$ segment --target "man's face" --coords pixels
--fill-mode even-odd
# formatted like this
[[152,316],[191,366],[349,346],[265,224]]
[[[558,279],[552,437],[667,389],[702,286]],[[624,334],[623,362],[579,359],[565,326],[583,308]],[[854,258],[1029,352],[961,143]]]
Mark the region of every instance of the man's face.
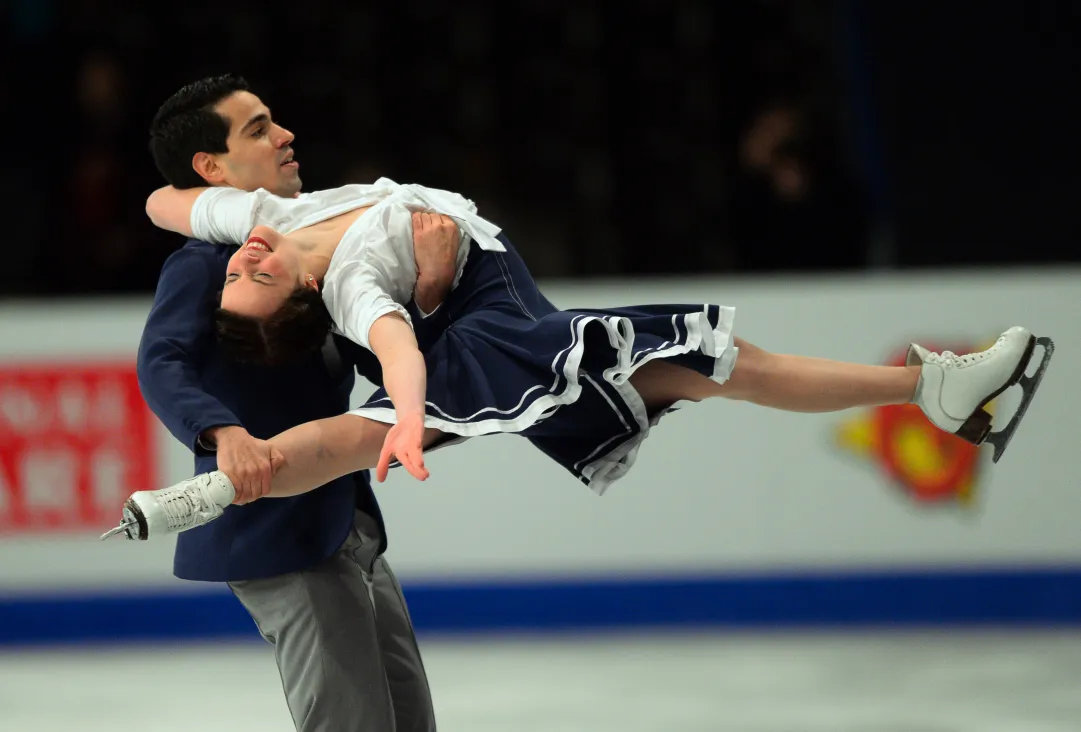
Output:
[[301,191],[301,182],[290,144],[295,137],[292,133],[272,121],[269,109],[254,94],[240,90],[220,102],[214,109],[230,122],[227,153],[214,156],[223,173],[223,183],[248,192],[263,188],[278,196],[291,197]]

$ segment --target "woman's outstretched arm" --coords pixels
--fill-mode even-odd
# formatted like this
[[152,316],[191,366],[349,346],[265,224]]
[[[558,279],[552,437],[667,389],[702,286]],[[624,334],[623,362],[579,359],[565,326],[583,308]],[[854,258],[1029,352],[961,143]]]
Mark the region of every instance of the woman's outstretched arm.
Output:
[[[274,470],[271,488],[266,497],[289,497],[310,491],[347,474],[375,467],[391,425],[377,422],[354,414],[345,414],[305,423],[279,434],[268,441],[272,447],[271,459]],[[438,430],[426,429],[423,444],[429,445],[441,434]],[[239,489],[235,503],[246,503],[259,496],[241,495]]]

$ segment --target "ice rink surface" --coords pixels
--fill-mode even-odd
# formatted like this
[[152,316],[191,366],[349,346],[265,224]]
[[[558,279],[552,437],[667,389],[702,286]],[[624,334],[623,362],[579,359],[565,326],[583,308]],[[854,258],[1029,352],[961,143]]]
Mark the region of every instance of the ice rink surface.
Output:
[[[1023,732],[1076,732],[1081,729],[1081,634],[938,630],[915,633],[690,634],[558,637],[421,639],[441,732]],[[104,732],[127,728],[155,732],[288,732],[292,729],[269,646],[257,643],[99,649],[6,650],[0,653],[0,731],[13,732]]]

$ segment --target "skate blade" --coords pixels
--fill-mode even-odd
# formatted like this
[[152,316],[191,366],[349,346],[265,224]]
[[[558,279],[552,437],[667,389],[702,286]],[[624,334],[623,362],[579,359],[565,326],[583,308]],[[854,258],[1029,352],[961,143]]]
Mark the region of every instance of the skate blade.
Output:
[[1025,414],[1038,389],[1052,358],[1054,350],[1054,343],[1049,337],[1040,337],[1035,339],[1036,345],[1041,346],[1044,350],[1041,364],[1035,373],[1030,377],[1023,374],[1017,382],[1021,387],[1023,393],[1021,402],[1009,423],[1001,430],[990,432],[986,437],[984,441],[994,446],[992,462],[997,463],[1006,449]]
[[128,499],[124,506],[120,525],[104,533],[98,540],[104,541],[115,536],[123,534],[127,539],[144,541],[148,539],[148,525],[142,512],[132,499]]
[[123,534],[129,540],[134,538],[130,529],[136,529],[138,525],[137,521],[130,517],[125,517],[118,526],[106,532],[99,537],[99,540],[104,541],[109,539],[115,536]]

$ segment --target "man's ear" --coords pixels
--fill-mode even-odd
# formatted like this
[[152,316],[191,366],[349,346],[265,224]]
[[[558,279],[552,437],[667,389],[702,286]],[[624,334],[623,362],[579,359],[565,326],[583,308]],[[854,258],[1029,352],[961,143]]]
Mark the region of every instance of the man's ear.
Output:
[[216,156],[203,152],[198,152],[193,157],[192,162],[192,166],[196,173],[206,181],[211,186],[215,186],[222,185],[225,180],[225,169],[220,165]]

